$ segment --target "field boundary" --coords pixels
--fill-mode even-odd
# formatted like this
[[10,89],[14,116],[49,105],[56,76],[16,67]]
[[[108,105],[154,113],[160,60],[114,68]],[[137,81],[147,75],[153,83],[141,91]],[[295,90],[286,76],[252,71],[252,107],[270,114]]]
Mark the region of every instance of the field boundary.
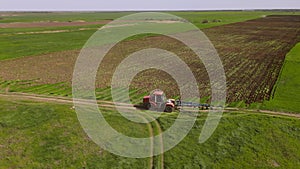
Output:
[[[9,98],[12,100],[22,100],[27,99],[36,101],[47,102],[52,102],[56,103],[69,104],[73,105],[73,101],[72,98],[63,97],[59,97],[40,95],[35,94],[19,93],[0,93],[0,98]],[[284,116],[289,117],[296,118],[300,119],[300,114],[284,112],[280,112],[268,110],[247,109],[243,108],[238,108],[226,107],[223,112],[250,112],[258,114],[264,114],[278,116]],[[115,106],[114,103],[109,101],[105,101],[97,100],[97,103],[106,108],[113,108],[117,106],[121,108],[134,110],[136,108],[124,103],[117,103]],[[92,103],[85,100],[81,100],[80,103],[85,104],[92,104]],[[204,113],[208,113],[208,111],[206,110],[196,110],[199,112]]]

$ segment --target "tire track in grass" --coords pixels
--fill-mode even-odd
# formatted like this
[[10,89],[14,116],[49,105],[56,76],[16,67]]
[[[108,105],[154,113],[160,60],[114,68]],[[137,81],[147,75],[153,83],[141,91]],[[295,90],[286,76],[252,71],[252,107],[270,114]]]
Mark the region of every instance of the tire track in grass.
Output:
[[158,130],[158,133],[160,136],[160,142],[161,148],[160,146],[161,155],[160,153],[161,159],[161,169],[164,169],[164,148],[163,139],[162,135],[159,134],[162,134],[163,133],[159,123],[155,118],[145,113],[146,116],[152,119],[155,124]]
[[[154,157],[153,159],[154,155],[154,138],[153,140],[154,134],[153,129],[151,123],[146,123],[149,131],[150,147],[150,158],[149,165],[149,169],[153,169],[154,168],[153,163],[154,165]],[[144,122],[145,122],[149,121],[143,116],[141,115],[138,116],[144,120]]]

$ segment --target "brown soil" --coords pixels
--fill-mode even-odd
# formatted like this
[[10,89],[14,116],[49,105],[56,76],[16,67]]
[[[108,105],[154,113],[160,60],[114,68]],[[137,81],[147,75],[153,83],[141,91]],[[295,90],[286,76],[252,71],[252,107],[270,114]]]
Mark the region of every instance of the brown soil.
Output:
[[286,55],[300,40],[300,16],[271,16],[263,18],[214,28],[205,31],[215,45],[222,59],[226,74],[228,83],[228,101],[233,101],[244,100],[248,103],[259,101],[270,98],[273,87],[277,80]]
[[[230,102],[244,100],[249,103],[265,100],[270,98],[272,89],[277,79],[286,55],[295,44],[300,41],[300,16],[272,16],[259,19],[212,28],[204,30],[218,51],[224,67],[227,80],[227,101]],[[189,65],[199,83],[199,89],[202,96],[206,96],[210,95],[210,87],[207,74],[203,65],[192,51],[187,48],[180,42],[164,36],[157,37],[149,37],[137,40],[124,41],[115,46],[107,55],[100,66],[96,85],[101,88],[109,85],[113,73],[116,67],[125,57],[134,52],[148,47],[165,49],[176,54]],[[39,56],[4,61],[0,62],[0,78],[7,80],[18,80],[39,79],[38,83],[56,83],[64,81],[71,82],[71,78],[75,61],[80,51],[64,51],[66,52],[55,53]],[[139,88],[143,88],[148,91],[156,88],[160,88],[166,92],[170,96],[178,95],[179,91],[174,80],[167,74],[161,71],[153,70],[148,70],[139,74],[133,81],[130,87]]]
[[37,82],[44,84],[50,84],[58,82],[65,82],[63,81],[71,82],[71,78],[73,70],[74,65],[79,51],[66,51],[64,52],[54,53],[45,55],[28,57],[20,58],[12,60],[2,61],[0,64],[0,77],[6,80],[30,80],[37,79]]

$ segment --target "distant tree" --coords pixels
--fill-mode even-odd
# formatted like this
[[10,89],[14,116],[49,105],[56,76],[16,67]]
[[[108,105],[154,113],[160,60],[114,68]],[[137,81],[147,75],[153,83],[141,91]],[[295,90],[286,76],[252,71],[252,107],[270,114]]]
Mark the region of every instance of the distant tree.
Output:
[[208,23],[210,22],[206,19],[205,19],[201,22],[204,24]]
[[221,22],[221,20],[219,19],[215,19],[211,22],[217,23],[215,22]]

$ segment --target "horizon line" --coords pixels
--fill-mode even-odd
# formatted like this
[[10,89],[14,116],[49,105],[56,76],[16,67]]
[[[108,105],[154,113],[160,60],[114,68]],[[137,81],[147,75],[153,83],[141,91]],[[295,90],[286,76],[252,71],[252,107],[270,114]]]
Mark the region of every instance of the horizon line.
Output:
[[204,11],[202,12],[211,11],[287,11],[285,10],[294,11],[300,11],[300,9],[294,8],[275,8],[273,9],[269,8],[263,9],[265,8],[256,8],[252,9],[248,8],[250,9],[143,9],[137,10],[137,9],[111,10],[83,9],[75,9],[71,10],[67,9],[58,10],[52,9],[43,10],[37,9],[18,9],[10,10],[12,9],[6,10],[1,10],[0,8],[0,12],[177,12],[192,11],[199,12]]

